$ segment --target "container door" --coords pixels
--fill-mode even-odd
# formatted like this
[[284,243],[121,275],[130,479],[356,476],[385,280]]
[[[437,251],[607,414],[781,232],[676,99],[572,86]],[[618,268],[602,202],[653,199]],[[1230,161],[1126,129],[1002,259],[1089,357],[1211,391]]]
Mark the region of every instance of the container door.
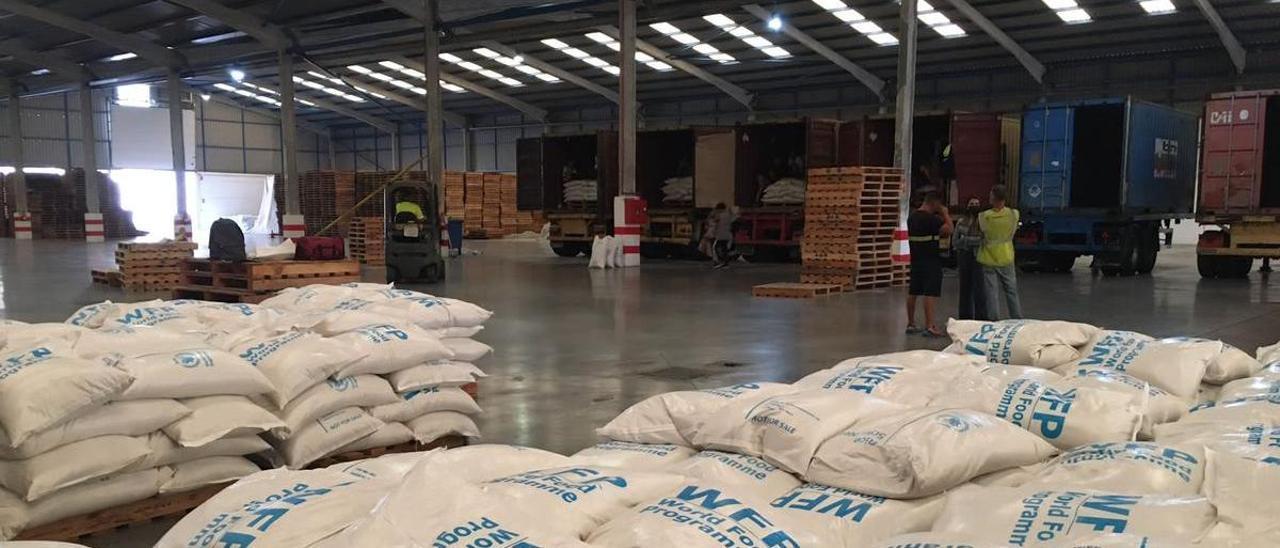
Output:
[[1019,204],[1020,208],[1033,210],[1062,209],[1068,206],[1069,186],[1071,174],[1071,154],[1073,139],[1073,109],[1066,107],[1042,107],[1029,110],[1023,114],[1020,189]]
[[735,200],[737,133],[733,128],[696,128],[695,133],[694,190],[695,206],[699,208],[713,208],[717,203],[734,204]]
[[895,145],[894,140],[896,132],[895,121],[891,119],[870,119],[865,122],[865,139],[863,143],[863,158],[865,166],[892,167]]
[[1200,193],[1201,210],[1205,213],[1246,212],[1256,207],[1260,200],[1260,189],[1265,111],[1265,98],[1253,95],[1211,100],[1207,102],[1204,122],[1205,130],[1203,149],[1203,177]]
[[805,169],[838,166],[838,130],[839,122],[832,120],[806,119]]
[[956,192],[949,196],[951,204],[964,204],[971,197],[978,197],[985,203],[992,187],[1001,181],[1001,122],[996,114],[953,114],[950,126],[950,150],[949,161],[944,151],[944,161],[953,162]]
[[1001,151],[1000,182],[1006,187],[1012,206],[1018,207],[1018,199],[1020,195],[1020,173],[1021,135],[1022,117],[1017,115],[1001,115],[1000,120],[1001,128],[1000,147]]
[[838,147],[837,160],[838,165],[845,166],[865,166],[865,151],[864,147],[866,124],[865,120],[842,121],[838,127],[838,134],[837,143]]
[[1196,143],[1198,130],[1196,117],[1171,108],[1141,101],[1131,101],[1129,111],[1125,183],[1124,210],[1137,213],[1192,213],[1195,196]]
[[597,154],[598,216],[602,218],[612,218],[614,205],[612,200],[619,194],[620,174],[618,151],[618,135],[616,131],[610,130],[602,130],[597,133]]
[[567,162],[567,139],[563,137],[549,137],[545,136],[537,139],[541,142],[541,167],[543,191],[542,192],[544,209],[558,209],[564,206],[564,169]]
[[516,161],[517,181],[517,210],[543,210],[543,199],[542,142],[541,138],[522,138],[517,141],[517,157]]

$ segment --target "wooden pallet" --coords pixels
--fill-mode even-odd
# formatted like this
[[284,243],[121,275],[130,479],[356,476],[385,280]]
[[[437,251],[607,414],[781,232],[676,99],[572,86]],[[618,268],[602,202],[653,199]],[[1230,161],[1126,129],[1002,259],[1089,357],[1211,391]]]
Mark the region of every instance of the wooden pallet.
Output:
[[273,296],[276,292],[256,293],[228,288],[217,288],[209,286],[193,285],[180,285],[172,289],[174,299],[187,299],[217,302],[235,303],[258,304]]
[[339,284],[360,281],[360,264],[354,260],[320,261],[300,261],[294,260],[251,262],[214,261],[206,259],[193,259],[185,262],[183,272],[185,286],[204,286],[214,288],[236,289],[249,293],[263,293],[276,290],[313,284]]
[[120,270],[102,269],[92,269],[91,276],[92,283],[107,285],[113,287],[120,287],[122,284]]
[[408,442],[392,446],[375,448],[358,451],[344,453],[328,456],[308,464],[305,468],[310,469],[316,469],[323,468],[337,464],[378,457],[389,454],[404,453],[423,451],[439,448],[452,448],[461,447],[467,445],[467,438],[460,436],[446,436],[425,444],[414,442]]
[[183,515],[210,499],[230,483],[209,486],[181,493],[158,495],[144,500],[65,519],[25,530],[18,535],[16,540],[36,540],[73,542],[85,536],[109,532],[118,529],[141,525],[157,520]]
[[843,286],[832,284],[815,284],[782,282],[753,286],[752,295],[756,297],[787,298],[813,298],[817,296],[841,292]]

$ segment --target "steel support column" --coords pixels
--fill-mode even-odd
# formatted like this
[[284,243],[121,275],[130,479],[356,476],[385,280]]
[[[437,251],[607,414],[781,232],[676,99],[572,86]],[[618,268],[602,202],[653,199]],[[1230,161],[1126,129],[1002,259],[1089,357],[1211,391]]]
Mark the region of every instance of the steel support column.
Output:
[[619,129],[619,146],[620,190],[622,194],[636,194],[636,64],[634,60],[636,35],[636,11],[635,0],[619,0],[619,35],[620,47],[618,65],[621,70],[619,81],[619,95],[620,101],[618,107]]
[[174,221],[175,233],[175,239],[181,241],[187,241],[191,239],[190,229],[191,221],[187,209],[187,200],[185,182],[185,151],[183,113],[181,97],[184,91],[184,87],[178,72],[174,69],[169,69],[167,75],[167,92],[170,127],[170,138],[172,165],[176,188],[177,214]]
[[79,104],[82,140],[82,163],[84,171],[85,196],[87,212],[92,213],[100,213],[100,203],[96,151],[96,128],[94,123],[92,90],[87,81],[81,84],[79,95]]
[[899,15],[899,51],[897,71],[897,94],[895,104],[895,133],[894,166],[903,170],[903,188],[900,200],[900,220],[898,229],[894,233],[892,255],[893,263],[904,263],[910,260],[906,222],[911,198],[913,130],[917,59],[917,0],[902,0]]
[[427,92],[425,96],[426,108],[427,172],[431,182],[435,184],[437,199],[437,206],[443,214],[444,207],[443,190],[444,164],[444,123],[440,79],[441,75],[439,54],[440,50],[439,33],[437,28],[438,18],[438,0],[423,0],[425,20],[424,25],[424,67],[425,81],[423,85]]
[[6,178],[11,181],[11,188],[13,192],[15,212],[28,213],[28,200],[24,169],[25,165],[24,158],[23,136],[21,118],[21,102],[17,81],[9,80],[8,85],[8,101],[7,110],[9,155],[15,172]]
[[277,51],[278,62],[279,86],[281,108],[281,132],[283,159],[283,171],[286,187],[285,214],[294,215],[300,214],[300,184],[298,172],[296,105],[294,98],[295,86],[293,80],[293,58],[284,48]]

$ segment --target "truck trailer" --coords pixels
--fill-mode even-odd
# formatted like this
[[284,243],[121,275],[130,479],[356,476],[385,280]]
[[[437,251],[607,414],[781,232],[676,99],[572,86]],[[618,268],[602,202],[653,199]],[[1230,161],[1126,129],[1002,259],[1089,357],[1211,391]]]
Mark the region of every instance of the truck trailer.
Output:
[[1280,258],[1280,90],[1224,92],[1212,95],[1206,103],[1204,118],[1203,157],[1197,221],[1203,229],[1197,245],[1197,265],[1202,278],[1247,277],[1256,258]]
[[[542,209],[550,226],[550,246],[558,256],[568,257],[589,253],[594,236],[606,234],[612,229],[613,199],[618,193],[619,174],[617,148],[617,133],[613,131],[600,131],[595,133],[574,135],[548,135],[541,137],[520,139],[517,143],[517,198],[521,208]],[[568,193],[566,185],[593,181],[595,196],[584,196],[580,187]]]
[[1151,273],[1158,258],[1161,224],[1192,217],[1195,195],[1198,125],[1197,116],[1156,104],[1124,97],[1038,105],[1023,112],[1020,189],[1017,204],[1023,220],[1014,238],[1019,266],[1026,271],[1070,271],[1078,256],[1093,255],[1095,268],[1109,276]]

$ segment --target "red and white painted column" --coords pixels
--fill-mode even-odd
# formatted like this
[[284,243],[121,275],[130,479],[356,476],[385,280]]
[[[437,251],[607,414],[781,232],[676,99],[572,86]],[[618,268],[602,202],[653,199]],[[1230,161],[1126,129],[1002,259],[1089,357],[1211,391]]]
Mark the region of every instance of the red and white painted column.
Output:
[[105,239],[105,227],[102,213],[91,213],[84,213],[85,235],[86,242],[103,242]]
[[30,213],[26,212],[15,212],[13,224],[14,234],[15,239],[20,240],[31,240],[33,237],[32,222]]
[[282,217],[282,223],[281,230],[284,238],[294,238],[306,236],[306,228],[304,216],[300,214],[284,214]]
[[643,199],[638,196],[630,195],[615,196],[614,203],[614,236],[622,241],[623,258],[622,267],[637,267],[641,264],[640,245],[640,239],[644,224],[647,222],[647,205]]
[[174,217],[174,241],[192,241],[193,234],[192,222],[188,214],[180,213]]
[[892,262],[895,264],[910,264],[910,251],[907,226],[904,215],[903,219],[900,223],[899,227],[894,231],[892,253]]

